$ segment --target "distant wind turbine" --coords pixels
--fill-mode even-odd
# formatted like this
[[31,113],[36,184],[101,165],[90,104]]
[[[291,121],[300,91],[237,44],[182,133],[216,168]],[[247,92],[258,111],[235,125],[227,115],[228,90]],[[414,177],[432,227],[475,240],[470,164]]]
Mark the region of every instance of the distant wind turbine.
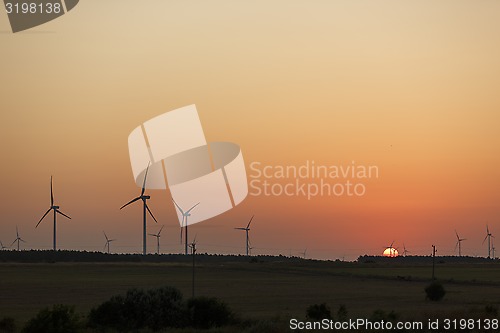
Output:
[[57,214],[59,214],[69,219],[71,219],[72,218],[63,213],[59,210],[60,206],[58,206],[54,205],[53,187],[52,182],[52,175],[51,178],[50,188],[51,196],[51,200],[50,207],[45,213],[42,217],[37,224],[35,228],[39,227],[38,226],[51,210],[53,210],[53,250],[55,251],[57,250],[56,243],[56,218]]
[[[395,257],[397,252],[397,248],[394,248],[394,245],[395,241],[392,241],[390,245],[387,248],[386,246],[386,250],[389,249],[389,257]],[[385,252],[384,250],[384,254],[385,256]]]
[[8,249],[9,247],[4,246],[2,242],[0,241],[1,250]]
[[246,255],[249,256],[250,244],[249,237],[250,225],[254,217],[254,215],[253,215],[248,223],[246,227],[234,228],[234,229],[238,230],[242,230],[246,231]]
[[455,252],[458,246],[458,249],[459,257],[463,256],[461,254],[461,242],[467,239],[463,238],[460,238],[459,235],[455,229],[456,236],[457,238],[457,242],[455,248]]
[[299,253],[302,254],[304,260],[305,259],[306,259],[307,248],[302,252]]
[[201,203],[199,202],[190,208],[186,211],[183,210],[176,202],[172,197],[172,200],[177,208],[180,212],[182,216],[181,229],[181,245],[182,243],[182,227],[184,227],[185,233],[185,255],[189,254],[188,253],[188,217],[191,216],[190,212],[197,206]]
[[491,241],[491,237],[495,238],[494,237],[489,230],[488,224],[487,227],[486,225],[487,233],[483,241],[483,245],[487,238],[488,240],[488,258],[487,256],[488,260],[491,256],[490,257],[491,251],[491,245],[490,247]]
[[409,253],[411,252],[407,250],[404,243],[403,244],[403,256],[405,256],[406,257],[408,253]]
[[157,238],[157,254],[160,254],[160,239],[161,235],[160,235],[162,230],[164,226],[162,226],[157,234],[149,234],[149,235]]
[[491,245],[492,247],[492,259],[495,259],[495,248],[493,244],[493,240]]
[[143,200],[143,255],[146,255],[147,251],[146,242],[146,218],[147,220],[146,210],[150,214],[154,221],[157,223],[156,219],[149,208],[146,201],[152,197],[148,195],[145,195],[145,189],[147,176],[149,168],[149,163],[145,173],[143,184],[140,196],[137,197],[133,199],[121,207],[120,210],[129,205],[139,200]]
[[[17,251],[21,250],[20,249],[20,241],[25,242],[27,241],[23,240],[19,235],[18,228],[16,225],[16,238],[12,243],[10,246],[11,248],[17,241]],[[2,244],[2,248],[4,248],[3,246]]]
[[112,241],[116,241],[116,239],[109,239],[104,231],[103,230],[104,237],[105,235],[106,242],[104,246],[105,250],[107,246],[107,252],[109,255],[110,251],[110,244]]

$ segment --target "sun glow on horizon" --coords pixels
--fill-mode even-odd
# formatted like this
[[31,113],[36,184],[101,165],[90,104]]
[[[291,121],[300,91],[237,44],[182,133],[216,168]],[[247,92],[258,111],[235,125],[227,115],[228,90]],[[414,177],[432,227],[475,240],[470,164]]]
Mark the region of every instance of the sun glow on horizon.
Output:
[[399,256],[398,250],[392,247],[389,247],[384,250],[383,255],[385,257],[395,257]]

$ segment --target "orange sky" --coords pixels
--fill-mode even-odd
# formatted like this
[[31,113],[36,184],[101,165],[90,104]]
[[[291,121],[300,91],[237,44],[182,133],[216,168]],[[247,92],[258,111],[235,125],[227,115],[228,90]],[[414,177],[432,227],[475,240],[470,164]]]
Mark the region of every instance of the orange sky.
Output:
[[[500,43],[500,4],[496,1],[421,1],[413,3],[394,1],[292,1],[232,2],[148,1],[147,6],[129,0],[86,1],[61,18],[23,33],[11,34],[6,15],[0,13],[0,145],[2,160],[0,211],[0,241],[11,244],[17,224],[28,248],[51,248],[51,224],[46,221],[35,230],[34,225],[49,206],[49,178],[54,175],[56,201],[74,220],[59,222],[58,245],[62,248],[101,250],[104,244],[103,230],[118,241],[112,244],[112,251],[139,252],[141,248],[141,207],[117,208],[140,193],[133,183],[126,138],[133,128],[156,115],[185,105],[196,104],[208,141],[231,141],[240,144],[247,167],[254,161],[267,165],[301,165],[308,160],[325,165],[358,163],[379,166],[380,178],[367,182],[367,193],[363,198],[333,197],[248,197],[240,206],[216,218],[192,227],[191,235],[198,234],[200,252],[243,253],[244,235],[231,228],[244,226],[252,214],[256,215],[250,237],[256,254],[297,254],[307,247],[309,257],[354,259],[362,253],[378,254],[395,239],[397,247],[403,244],[414,254],[428,254],[435,243],[440,255],[453,254],[456,228],[463,238],[462,253],[469,255],[486,255],[486,245],[481,245],[488,222],[493,233],[500,233],[500,135]],[[165,227],[161,243],[165,252],[180,252],[178,223],[167,192],[151,191],[150,207]],[[148,250],[154,251],[154,239],[149,239]],[[156,232],[160,227],[151,224],[148,231]]]

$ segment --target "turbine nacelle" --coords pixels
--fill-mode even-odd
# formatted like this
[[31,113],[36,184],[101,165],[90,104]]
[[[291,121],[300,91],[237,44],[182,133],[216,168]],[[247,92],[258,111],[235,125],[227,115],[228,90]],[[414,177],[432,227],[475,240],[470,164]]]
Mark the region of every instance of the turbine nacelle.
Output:
[[53,205],[52,207],[51,205],[51,209],[57,210],[61,207],[59,206],[57,206]]

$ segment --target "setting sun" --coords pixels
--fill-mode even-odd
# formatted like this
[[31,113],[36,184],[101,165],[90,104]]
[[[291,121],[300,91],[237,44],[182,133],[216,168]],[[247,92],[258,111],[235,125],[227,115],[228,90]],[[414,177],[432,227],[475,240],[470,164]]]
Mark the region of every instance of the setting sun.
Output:
[[385,257],[397,257],[399,255],[398,250],[392,247],[389,247],[384,250],[383,255]]

